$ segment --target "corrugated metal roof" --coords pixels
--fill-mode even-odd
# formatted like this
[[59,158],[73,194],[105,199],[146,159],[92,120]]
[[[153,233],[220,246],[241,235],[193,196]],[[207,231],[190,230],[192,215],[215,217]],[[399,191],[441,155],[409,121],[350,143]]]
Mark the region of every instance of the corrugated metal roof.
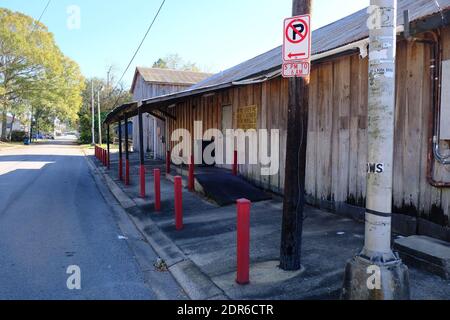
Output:
[[178,85],[192,85],[197,83],[211,76],[213,74],[205,73],[188,71],[184,71],[167,69],[153,68],[137,67],[137,72],[143,77],[144,81],[151,83],[169,84]]
[[[369,16],[367,8],[314,31],[312,35],[312,49],[313,55],[329,51],[348,44],[367,38],[369,34],[367,23]],[[277,68],[281,68],[282,60],[281,46],[270,51],[217,74],[191,87],[190,90],[241,80],[263,72]],[[409,9],[411,21],[439,12],[440,8],[445,9],[450,7],[450,0],[398,0],[398,25],[404,25],[403,12]]]
[[[145,104],[166,102],[173,101],[193,95],[231,87],[235,83],[262,74],[279,69],[281,69],[282,59],[281,46],[267,52],[222,72],[216,74],[192,86],[188,89],[177,93],[153,98],[144,102]],[[366,8],[335,22],[314,31],[312,37],[312,46],[313,55],[319,54],[368,38],[369,34],[367,23],[369,16],[367,8]],[[403,14],[405,10],[409,10],[410,21],[413,21],[438,13],[442,10],[446,10],[450,8],[450,0],[398,0],[398,25],[400,26],[404,24]]]

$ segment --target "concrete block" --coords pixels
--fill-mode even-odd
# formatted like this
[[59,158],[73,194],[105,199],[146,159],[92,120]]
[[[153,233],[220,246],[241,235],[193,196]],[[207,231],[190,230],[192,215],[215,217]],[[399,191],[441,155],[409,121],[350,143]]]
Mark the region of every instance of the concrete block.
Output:
[[450,243],[424,236],[412,236],[407,238],[397,239],[394,245],[396,251],[398,251],[403,260],[410,265],[440,276],[448,280],[450,279]]

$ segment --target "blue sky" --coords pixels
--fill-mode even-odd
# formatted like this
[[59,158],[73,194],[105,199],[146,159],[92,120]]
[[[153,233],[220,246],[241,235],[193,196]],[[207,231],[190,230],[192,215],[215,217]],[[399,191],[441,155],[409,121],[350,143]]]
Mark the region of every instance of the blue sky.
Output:
[[[281,44],[283,19],[290,16],[292,0],[167,0],[164,8],[124,80],[126,86],[130,85],[135,66],[151,66],[155,60],[168,54],[177,53],[185,59],[196,63],[211,72],[221,71],[273,48]],[[108,65],[114,65],[117,76],[122,74],[161,3],[161,0],[53,0],[42,20],[54,34],[58,44],[64,53],[79,63],[83,73],[86,77],[96,76],[105,78]],[[313,28],[320,27],[369,5],[369,0],[314,0]],[[45,6],[48,0],[0,0],[0,6],[25,13],[37,19]],[[67,26],[68,17],[67,8],[73,4],[80,8],[80,28],[71,30]]]

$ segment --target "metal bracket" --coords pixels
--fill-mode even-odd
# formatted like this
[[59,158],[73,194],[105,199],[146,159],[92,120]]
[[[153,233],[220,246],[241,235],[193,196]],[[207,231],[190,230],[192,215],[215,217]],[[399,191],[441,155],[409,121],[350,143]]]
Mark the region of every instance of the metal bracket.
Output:
[[410,19],[409,10],[405,10],[403,15],[404,17],[404,36],[406,40],[410,40],[412,38],[411,33],[411,24]]

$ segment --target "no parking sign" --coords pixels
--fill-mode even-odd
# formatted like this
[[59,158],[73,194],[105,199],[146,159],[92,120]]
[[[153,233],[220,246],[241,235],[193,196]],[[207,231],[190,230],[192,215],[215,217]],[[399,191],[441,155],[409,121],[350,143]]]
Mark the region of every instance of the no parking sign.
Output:
[[[310,72],[311,46],[311,15],[303,15],[301,16],[297,16],[285,19],[283,33],[284,37],[282,53],[283,51],[283,76],[288,77],[309,76]],[[293,65],[297,72],[293,72]],[[302,68],[297,68],[297,66],[302,66]]]

